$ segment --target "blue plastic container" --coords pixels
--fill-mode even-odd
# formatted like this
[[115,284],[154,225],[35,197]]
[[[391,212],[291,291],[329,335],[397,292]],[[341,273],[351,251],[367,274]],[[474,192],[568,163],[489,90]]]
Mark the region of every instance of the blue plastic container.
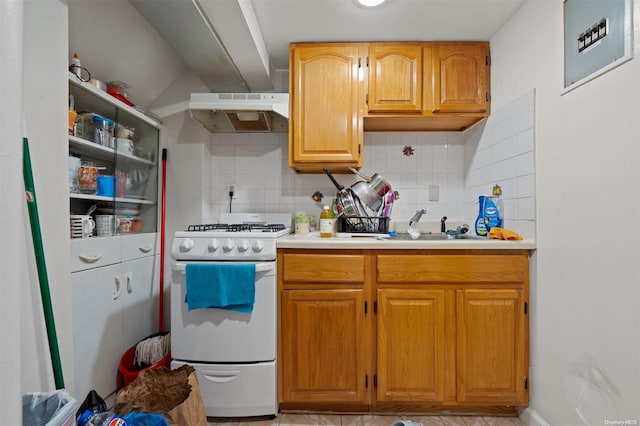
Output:
[[117,177],[110,175],[99,175],[97,178],[97,195],[102,196],[107,196],[111,197],[115,196],[115,189],[117,181]]

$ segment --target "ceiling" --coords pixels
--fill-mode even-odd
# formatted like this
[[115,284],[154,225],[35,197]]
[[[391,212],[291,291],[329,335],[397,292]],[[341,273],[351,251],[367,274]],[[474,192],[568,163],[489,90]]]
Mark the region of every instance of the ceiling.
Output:
[[379,7],[369,8],[357,5],[355,0],[129,0],[133,6],[179,54],[190,69],[202,79],[212,92],[266,92],[278,90],[278,76],[286,75],[288,68],[288,43],[305,41],[324,42],[343,41],[396,41],[489,40],[526,0],[388,0]]

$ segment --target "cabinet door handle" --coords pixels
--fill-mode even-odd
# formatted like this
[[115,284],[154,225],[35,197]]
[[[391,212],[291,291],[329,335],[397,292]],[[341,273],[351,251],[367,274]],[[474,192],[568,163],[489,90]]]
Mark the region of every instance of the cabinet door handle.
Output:
[[79,255],[79,257],[83,262],[90,263],[94,263],[102,258],[102,253],[98,252],[91,256],[83,255]]
[[112,294],[113,299],[115,300],[119,298],[121,291],[121,280],[119,276],[114,276],[114,290]]
[[139,250],[144,253],[149,253],[153,248],[153,246],[138,246]]
[[127,272],[126,276],[125,276],[127,292],[130,293],[134,292],[133,291],[132,281],[133,277],[132,278],[133,274],[132,272]]

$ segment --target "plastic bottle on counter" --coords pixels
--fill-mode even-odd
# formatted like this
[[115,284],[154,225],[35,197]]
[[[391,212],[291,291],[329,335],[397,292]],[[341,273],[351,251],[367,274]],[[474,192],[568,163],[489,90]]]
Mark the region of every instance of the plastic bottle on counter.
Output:
[[332,203],[331,210],[332,216],[334,220],[333,227],[333,233],[335,236],[338,231],[338,214],[337,199],[334,198]]
[[80,416],[77,420],[77,426],[128,426],[127,422],[121,417],[111,412],[107,412],[95,413],[89,410],[85,410]]
[[320,216],[320,237],[326,238],[330,238],[334,236],[334,224],[335,220],[329,206],[323,206],[322,212]]

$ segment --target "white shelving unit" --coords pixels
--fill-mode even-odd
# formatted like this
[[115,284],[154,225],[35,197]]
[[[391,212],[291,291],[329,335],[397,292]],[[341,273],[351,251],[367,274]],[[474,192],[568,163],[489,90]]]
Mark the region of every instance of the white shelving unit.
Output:
[[69,214],[84,214],[94,203],[97,207],[96,212],[126,216],[128,212],[136,211],[135,219],[144,223],[141,231],[134,233],[119,233],[109,236],[71,239],[71,276],[73,333],[75,360],[74,365],[74,386],[76,394],[85,395],[93,388],[102,396],[111,398],[118,385],[117,374],[121,357],[130,347],[157,331],[159,263],[158,221],[160,124],[139,111],[89,84],[79,81],[75,75],[69,73],[69,93],[74,96],[76,111],[96,114],[113,120],[116,124],[135,129],[133,153],[125,152],[93,142],[91,134],[68,135],[69,153],[80,156],[81,162],[91,162],[100,168],[100,174],[113,175],[117,169],[128,176],[145,176],[144,182],[128,185],[124,197],[69,192]]

